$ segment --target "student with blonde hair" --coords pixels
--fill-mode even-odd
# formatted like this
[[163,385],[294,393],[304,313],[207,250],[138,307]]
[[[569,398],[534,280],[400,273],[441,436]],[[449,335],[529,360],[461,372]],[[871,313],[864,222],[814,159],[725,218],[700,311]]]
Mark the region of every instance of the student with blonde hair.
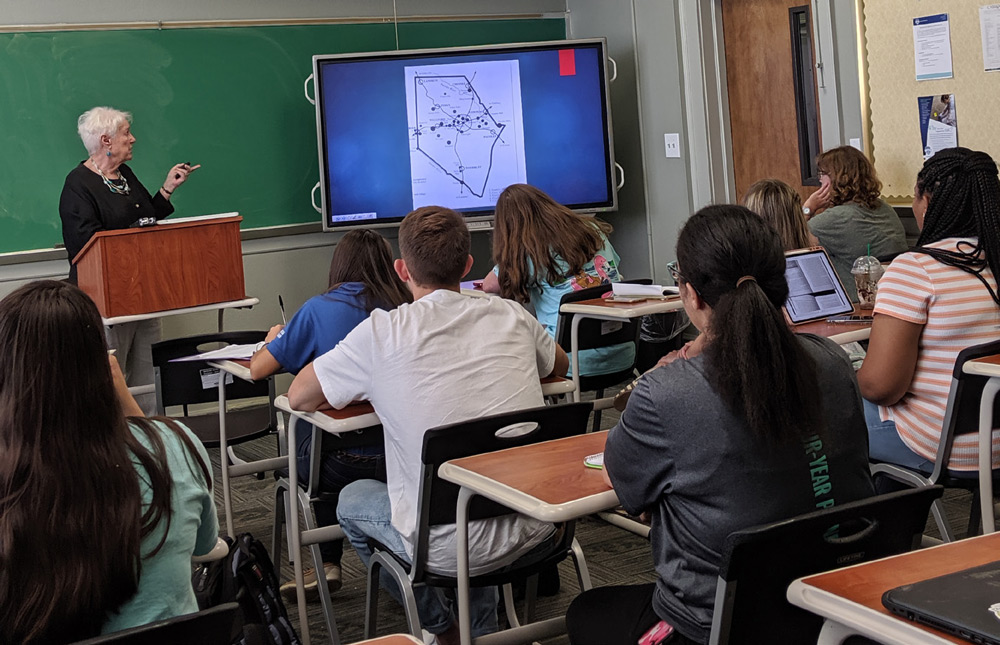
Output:
[[791,186],[777,179],[763,179],[750,186],[743,199],[743,205],[756,214],[773,227],[778,232],[784,251],[818,245],[818,241],[809,231],[803,211],[801,198]]

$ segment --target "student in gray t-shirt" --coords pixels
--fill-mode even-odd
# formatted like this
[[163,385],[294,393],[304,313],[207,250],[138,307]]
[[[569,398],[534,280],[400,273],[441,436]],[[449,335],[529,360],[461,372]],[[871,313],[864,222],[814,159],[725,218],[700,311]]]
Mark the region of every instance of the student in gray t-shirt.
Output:
[[723,542],[734,531],[873,495],[868,468],[866,428],[857,383],[846,355],[833,343],[817,336],[792,334],[779,310],[787,295],[782,247],[776,232],[741,206],[710,206],[696,213],[681,230],[677,248],[679,289],[686,313],[703,333],[691,346],[662,360],[660,366],[640,379],[617,426],[609,434],[604,460],[606,471],[626,511],[650,513],[653,558],[658,577],[656,584],[594,589],[574,600],[566,619],[573,645],[632,645],[661,620],[673,626],[679,637],[670,643],[706,643],[710,629]]
[[890,257],[906,251],[907,247],[903,226],[893,208],[880,198],[882,184],[878,178],[874,167],[864,154],[851,146],[842,146],[823,153],[816,159],[822,187],[807,198],[803,208],[810,231],[829,254],[839,277],[853,302],[858,302],[857,289],[851,271],[854,261],[860,256]]

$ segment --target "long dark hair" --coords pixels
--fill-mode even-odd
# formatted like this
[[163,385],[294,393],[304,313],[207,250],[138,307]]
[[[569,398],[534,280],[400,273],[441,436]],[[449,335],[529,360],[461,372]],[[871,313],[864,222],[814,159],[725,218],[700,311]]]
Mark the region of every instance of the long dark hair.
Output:
[[[164,445],[157,429],[146,419],[132,419],[151,447],[147,448],[132,434],[114,387],[101,320],[94,302],[76,287],[63,282],[39,281],[21,287],[0,302],[0,457],[0,643],[67,642],[97,634],[108,616],[136,593],[142,560],[161,549],[169,528],[171,482]],[[133,459],[143,468],[153,499],[144,512],[139,479]],[[165,523],[160,541],[148,553],[141,553],[141,542],[155,530],[161,521]],[[206,483],[210,474],[187,435],[174,428],[198,463]]]
[[[914,250],[929,255],[944,264],[958,268],[977,277],[984,285],[996,303],[1000,305],[1000,295],[981,274],[988,267],[996,279],[1000,279],[1000,180],[996,163],[987,153],[956,147],[939,152],[926,161],[916,180],[916,196],[930,195],[922,229]],[[960,244],[958,250],[931,248],[926,245],[951,237],[975,237],[977,242]]]
[[393,308],[412,301],[412,296],[393,269],[393,256],[392,249],[388,241],[376,232],[366,229],[356,229],[345,234],[335,248],[330,267],[328,292],[332,291],[347,282],[359,282],[365,284],[362,293],[365,300],[365,309],[369,312],[378,307]]
[[[498,198],[494,216],[493,257],[499,268],[500,294],[504,297],[524,302],[529,299],[529,289],[543,278],[550,284],[556,284],[582,271],[604,244],[604,237],[612,232],[612,227],[603,221],[578,215],[537,188],[526,184],[514,184],[505,189]],[[561,258],[568,266],[568,270],[561,267],[556,258]]]
[[737,416],[744,418],[755,436],[765,442],[782,443],[809,431],[822,432],[822,418],[819,408],[820,394],[814,361],[794,337],[780,311],[789,293],[785,277],[785,259],[778,234],[760,218],[742,206],[719,205],[704,208],[690,218],[680,232],[677,244],[677,256],[682,277],[713,310],[705,351],[708,377],[722,399]]

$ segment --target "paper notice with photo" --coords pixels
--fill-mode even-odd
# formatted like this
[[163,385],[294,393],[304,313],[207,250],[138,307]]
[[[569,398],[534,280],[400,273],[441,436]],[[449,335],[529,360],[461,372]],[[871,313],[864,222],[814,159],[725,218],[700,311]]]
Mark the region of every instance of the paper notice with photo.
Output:
[[256,344],[244,344],[240,345],[229,345],[222,348],[190,356],[173,359],[169,362],[201,361],[210,360],[249,360],[253,355],[256,348]]
[[678,288],[673,286],[647,285],[620,282],[618,283],[612,283],[612,290],[615,297],[661,297],[679,294]]
[[923,154],[925,160],[942,150],[956,147],[958,143],[957,116],[957,107],[954,93],[921,97],[918,97],[918,106]]

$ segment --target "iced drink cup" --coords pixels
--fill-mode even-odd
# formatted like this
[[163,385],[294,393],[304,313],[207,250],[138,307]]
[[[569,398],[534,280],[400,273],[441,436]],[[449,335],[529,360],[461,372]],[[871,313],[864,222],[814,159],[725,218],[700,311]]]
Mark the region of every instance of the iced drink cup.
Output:
[[869,310],[874,308],[878,286],[878,282],[884,272],[878,259],[872,256],[862,256],[857,259],[852,268],[852,273],[854,277],[858,295],[859,308]]

